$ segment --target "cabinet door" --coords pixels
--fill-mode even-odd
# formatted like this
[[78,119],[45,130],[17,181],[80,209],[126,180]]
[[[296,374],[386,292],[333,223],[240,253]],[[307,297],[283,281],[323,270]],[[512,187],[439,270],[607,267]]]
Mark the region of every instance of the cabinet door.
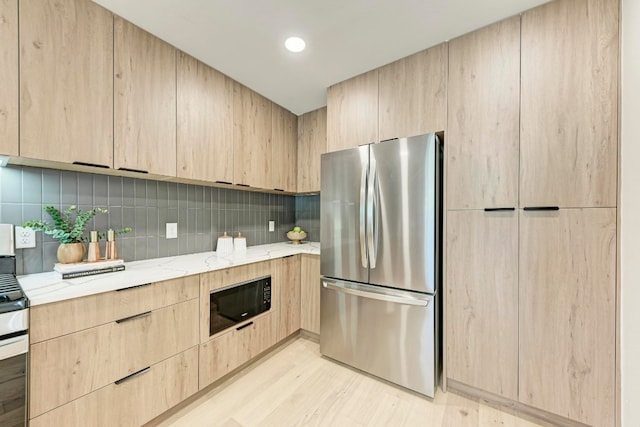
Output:
[[279,312],[279,322],[277,330],[277,340],[279,341],[287,337],[300,329],[301,316],[300,283],[300,262],[298,256],[290,256],[275,261],[275,276],[273,279],[273,286],[277,287],[277,293],[279,304],[277,312]]
[[18,156],[18,120],[18,89],[19,85],[18,44],[18,0],[0,0],[0,40],[2,40],[0,47],[0,90],[0,134],[4,136],[0,140],[0,155]]
[[497,23],[449,42],[449,84],[448,113],[449,121],[448,132],[445,136],[447,148],[447,204],[449,209],[459,209],[497,207],[518,207],[519,92],[520,88],[520,16]]
[[434,47],[396,61],[379,69],[379,139],[384,140],[392,138],[413,136],[431,132],[446,130],[447,104],[447,43]]
[[517,212],[449,211],[447,218],[447,256],[448,264],[446,268],[446,344],[447,378],[512,399],[516,400],[518,391],[518,219]]
[[26,0],[20,2],[20,89],[21,93],[20,118],[20,156],[32,158],[64,162],[81,162],[113,167],[113,18],[110,12],[90,1],[80,0]]
[[272,187],[277,190],[296,192],[297,152],[297,116],[277,105],[272,103]]
[[320,257],[313,255],[303,255],[301,257],[301,269],[300,314],[301,312],[300,325],[301,329],[307,330],[316,334],[320,334]]
[[612,426],[614,422],[615,360],[616,209],[562,209],[554,212],[521,212],[519,318],[519,398],[524,403],[592,426]]
[[306,113],[298,117],[298,128],[297,193],[320,192],[320,167],[321,155],[327,151],[327,108],[325,107],[314,111]]
[[378,141],[378,70],[376,69],[329,87],[327,91],[327,152],[338,151]]
[[115,18],[115,66],[115,90],[114,115],[115,119],[114,164],[116,168],[133,170],[168,176],[176,176],[176,53],[175,48],[132,24],[120,18]]
[[270,189],[274,187],[271,184],[271,128],[272,120],[271,113],[272,103],[257,93],[234,81],[234,129],[233,133],[234,143],[234,184]]
[[522,14],[522,52],[520,174],[520,206],[603,207],[616,207],[617,153],[617,114],[619,47],[618,18],[618,0],[565,0],[552,2]]
[[219,181],[229,183],[233,182],[233,83],[231,79],[183,52],[179,52],[177,70],[177,177],[214,182]]

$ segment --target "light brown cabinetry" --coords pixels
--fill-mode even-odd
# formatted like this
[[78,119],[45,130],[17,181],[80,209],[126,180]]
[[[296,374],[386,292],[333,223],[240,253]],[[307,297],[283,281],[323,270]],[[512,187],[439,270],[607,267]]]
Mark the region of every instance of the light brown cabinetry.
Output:
[[369,143],[378,142],[378,70],[376,69],[329,87],[327,91],[327,152],[337,151]]
[[272,284],[277,290],[279,300],[278,307],[279,319],[277,329],[277,341],[281,341],[299,330],[301,321],[301,294],[300,283],[301,273],[299,256],[290,256],[272,261],[272,269],[273,273]]
[[292,113],[276,104],[272,104],[272,131],[271,142],[272,150],[271,154],[272,162],[272,187],[277,190],[292,192],[296,192],[297,138],[298,118]]
[[552,2],[522,14],[522,56],[520,164],[520,206],[611,207],[616,206],[617,190],[617,114],[619,47],[619,2],[615,0],[563,0]]
[[125,427],[139,427],[179,403],[198,391],[198,347],[193,347],[185,351],[151,366],[146,370],[122,383],[113,383],[31,420],[29,425],[33,427],[62,426]]
[[514,400],[518,399],[518,213],[514,211],[502,212],[477,211],[449,211],[447,218],[447,260],[456,260],[448,263],[446,272],[447,280],[447,306],[445,323],[447,336],[446,361],[449,378]]
[[304,114],[298,117],[297,183],[297,192],[302,193],[319,192],[321,188],[320,182],[321,174],[320,163],[321,165],[321,155],[325,153],[327,149],[327,108],[325,107]]
[[611,426],[614,419],[616,230],[616,209],[564,209],[554,212],[521,212],[520,217],[519,318],[519,342],[520,400],[524,403],[592,426]]
[[271,165],[271,130],[272,120],[271,113],[272,103],[267,99],[239,83],[234,82],[234,107],[233,111],[234,125],[233,129],[234,153],[234,184],[262,188],[272,188]]
[[300,304],[301,308],[300,321],[300,328],[316,334],[320,334],[320,257],[316,255],[312,255],[302,254],[300,265],[301,279],[300,284],[301,288],[300,293]]
[[80,0],[27,0],[20,3],[20,156],[37,159],[65,162],[81,162],[113,167],[113,20],[112,13],[90,1]]
[[163,176],[176,176],[176,49],[168,44],[123,19],[116,17],[114,25],[114,121],[114,168],[142,171]]
[[183,52],[178,52],[177,69],[177,177],[213,182],[219,181],[229,183],[233,182],[233,80]]
[[18,110],[19,100],[19,77],[18,54],[19,49],[18,34],[18,0],[0,0],[0,38],[3,42],[0,46],[0,82],[0,134],[4,136],[0,140],[0,155],[6,155],[17,156],[19,144],[19,114]]
[[520,82],[520,16],[497,23],[449,42],[448,131],[445,136],[447,149],[447,204],[449,209],[475,209],[518,206],[519,104]]
[[379,140],[410,136],[445,130],[447,121],[447,60],[448,50],[447,43],[442,44],[396,61],[379,69]]

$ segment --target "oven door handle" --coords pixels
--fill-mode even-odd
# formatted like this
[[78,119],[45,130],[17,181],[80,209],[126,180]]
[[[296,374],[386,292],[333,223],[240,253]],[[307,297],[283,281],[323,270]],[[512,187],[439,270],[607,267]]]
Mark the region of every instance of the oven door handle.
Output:
[[23,354],[28,352],[28,345],[29,341],[28,334],[15,337],[0,341],[0,360],[4,360],[18,355]]

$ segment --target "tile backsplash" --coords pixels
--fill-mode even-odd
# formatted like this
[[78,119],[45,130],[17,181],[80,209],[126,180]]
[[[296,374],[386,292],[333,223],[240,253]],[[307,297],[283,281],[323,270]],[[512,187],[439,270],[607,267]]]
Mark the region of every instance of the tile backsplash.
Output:
[[[246,235],[248,246],[287,241],[286,234],[296,223],[308,232],[311,240],[319,240],[319,196],[294,196],[253,192],[186,184],[17,166],[10,166],[0,169],[0,223],[21,224],[28,220],[43,219],[50,220],[49,215],[43,211],[43,206],[52,205],[62,209],[75,204],[84,210],[96,207],[107,207],[108,214],[98,214],[88,228],[103,231],[109,228],[133,227],[133,232],[117,237],[119,256],[128,261],[139,260],[215,250],[217,238],[225,232]],[[39,231],[36,235],[37,248],[16,250],[18,274],[28,274],[51,270],[56,260],[57,241]],[[178,239],[166,239],[164,225],[175,221],[178,225]],[[276,232],[268,232],[268,220],[276,220]],[[100,248],[104,253],[104,240]]]

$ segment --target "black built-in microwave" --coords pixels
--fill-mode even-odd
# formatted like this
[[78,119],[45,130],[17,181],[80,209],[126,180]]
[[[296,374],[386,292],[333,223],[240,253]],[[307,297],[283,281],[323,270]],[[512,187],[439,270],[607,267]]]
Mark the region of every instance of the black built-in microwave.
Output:
[[270,309],[271,307],[271,275],[230,286],[222,289],[216,290],[210,293],[210,336],[251,318]]

